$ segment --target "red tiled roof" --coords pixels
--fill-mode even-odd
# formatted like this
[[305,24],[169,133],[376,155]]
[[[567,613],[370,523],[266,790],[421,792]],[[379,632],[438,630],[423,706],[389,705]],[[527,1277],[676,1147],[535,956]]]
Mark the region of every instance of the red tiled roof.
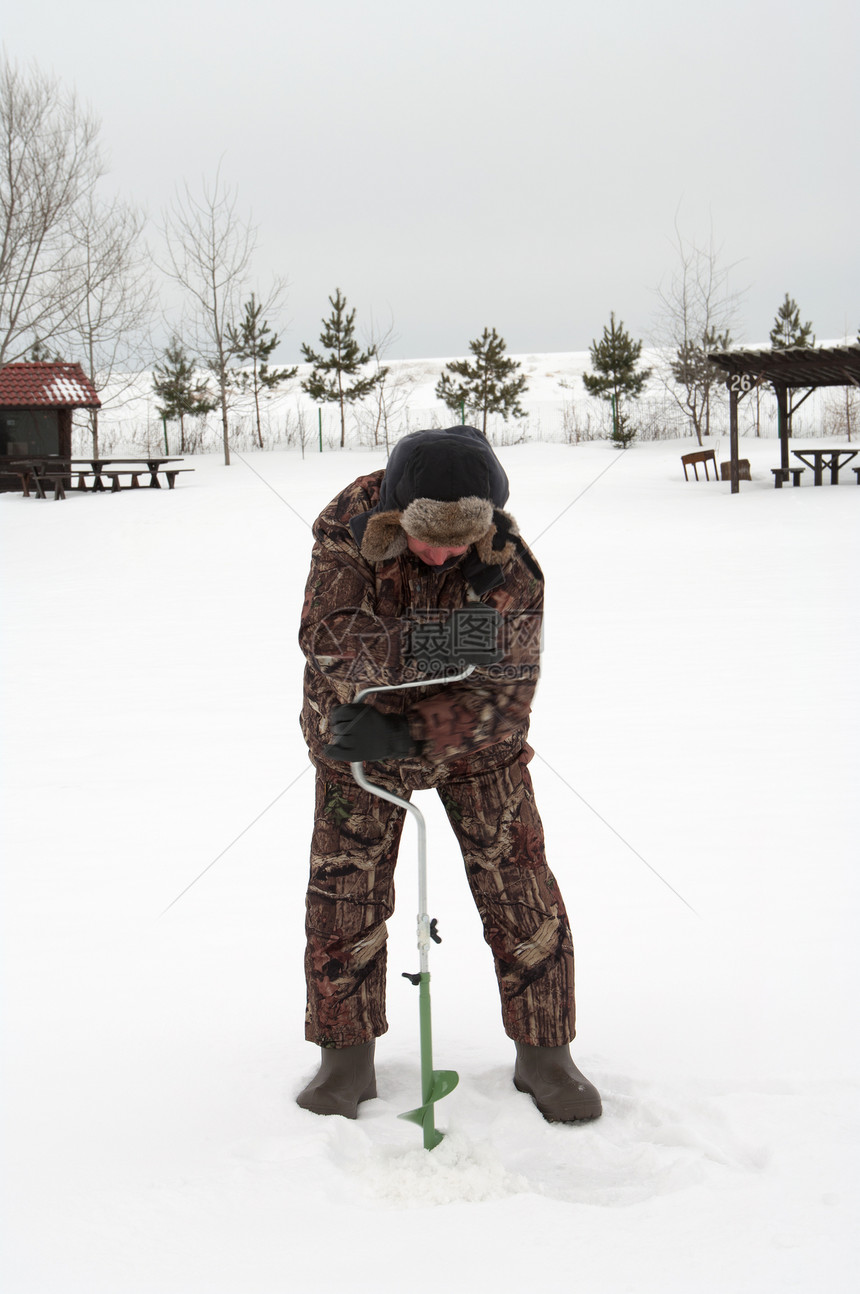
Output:
[[98,394],[79,363],[49,362],[23,362],[10,364],[0,368],[0,407],[15,408],[51,407],[55,408],[102,407]]

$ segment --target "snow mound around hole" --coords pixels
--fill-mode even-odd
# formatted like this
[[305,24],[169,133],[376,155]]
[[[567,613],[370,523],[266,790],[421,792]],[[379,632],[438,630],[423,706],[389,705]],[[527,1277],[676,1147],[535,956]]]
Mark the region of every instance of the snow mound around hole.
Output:
[[449,1132],[433,1151],[427,1152],[420,1143],[410,1149],[392,1145],[376,1145],[360,1127],[338,1120],[330,1138],[330,1151],[341,1167],[359,1179],[370,1196],[398,1208],[407,1208],[498,1200],[533,1191],[526,1177],[508,1171],[490,1143],[475,1143],[460,1132]]

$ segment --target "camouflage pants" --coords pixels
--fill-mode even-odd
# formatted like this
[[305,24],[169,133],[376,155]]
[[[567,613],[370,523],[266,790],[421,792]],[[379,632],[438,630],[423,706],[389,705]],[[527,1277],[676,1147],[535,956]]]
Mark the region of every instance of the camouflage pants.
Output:
[[[463,855],[468,880],[494,959],[505,1030],[512,1039],[534,1045],[558,1046],[574,1038],[574,965],[571,935],[562,897],[545,860],[543,831],[526,765],[532,753],[527,746],[498,766],[472,776],[458,776],[457,764],[449,765],[439,774],[411,772],[395,764],[369,766],[369,779],[408,800],[413,790],[436,786]],[[406,811],[358,788],[347,766],[320,763],[317,770],[316,803],[306,921],[307,1039],[322,1046],[343,1047],[367,1042],[385,1032],[386,922],[393,912],[395,864]]]

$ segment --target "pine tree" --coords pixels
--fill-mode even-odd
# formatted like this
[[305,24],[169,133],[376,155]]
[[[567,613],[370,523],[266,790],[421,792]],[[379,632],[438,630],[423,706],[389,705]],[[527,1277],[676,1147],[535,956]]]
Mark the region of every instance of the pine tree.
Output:
[[675,397],[690,416],[699,444],[702,445],[702,437],[709,434],[709,425],[711,390],[720,381],[718,369],[707,358],[709,352],[715,350],[728,350],[732,344],[729,329],[719,334],[714,328],[706,329],[701,341],[688,340],[678,346],[674,357],[670,362],[670,370],[675,382],[683,391],[682,397]]
[[637,435],[637,428],[633,425],[628,411],[616,409],[614,415],[613,428],[610,438],[615,447],[624,449],[628,448]]
[[[314,366],[310,376],[300,384],[313,400],[339,404],[341,421],[341,448],[345,443],[345,406],[365,398],[384,378],[387,370],[383,368],[366,377],[359,376],[360,370],[375,357],[376,349],[373,345],[362,353],[354,337],[355,309],[346,312],[347,301],[338,288],[334,298],[328,298],[332,308],[332,315],[323,321],[323,330],[320,335],[320,343],[328,351],[328,355],[319,355],[308,345],[302,344],[301,348],[304,360]],[[349,386],[344,381],[350,378],[354,379]]]
[[32,362],[64,362],[62,356],[56,351],[52,357],[46,343],[41,339],[37,337],[33,343],[30,350],[29,359]]
[[155,365],[153,387],[161,402],[156,406],[160,415],[166,419],[178,419],[180,424],[180,452],[185,453],[184,422],[186,416],[201,416],[218,408],[218,400],[212,396],[205,381],[195,380],[193,368],[180,340],[175,337],[166,349],[163,363]]
[[612,311],[609,327],[604,326],[601,342],[592,341],[590,353],[594,374],[583,374],[583,382],[588,392],[612,404],[613,412],[613,426],[612,441],[625,449],[636,435],[628,414],[622,408],[622,401],[638,399],[647,380],[651,374],[651,369],[636,371],[642,349],[642,341],[634,342],[624,328],[622,320],[617,325]]
[[776,350],[781,350],[793,347],[813,347],[815,342],[811,320],[801,325],[799,306],[787,293],[777,312],[772,330],[769,334],[772,348]]
[[262,317],[264,306],[257,302],[253,292],[244,307],[245,313],[238,328],[231,324],[227,326],[226,333],[231,352],[235,358],[252,363],[251,373],[244,369],[233,370],[232,377],[239,390],[246,395],[250,391],[254,398],[257,438],[260,449],[264,447],[261,426],[260,397],[262,392],[273,392],[280,385],[296,376],[299,367],[268,369],[268,359],[281,341]]
[[446,366],[435,389],[436,396],[452,411],[458,412],[470,409],[481,415],[482,421],[481,431],[486,436],[487,418],[490,413],[500,413],[506,422],[509,416],[526,417],[525,411],[518,401],[527,386],[527,378],[519,372],[520,364],[507,356],[505,340],[494,330],[483,329],[482,337],[469,342],[469,348],[474,357],[474,364],[467,360],[453,361]]

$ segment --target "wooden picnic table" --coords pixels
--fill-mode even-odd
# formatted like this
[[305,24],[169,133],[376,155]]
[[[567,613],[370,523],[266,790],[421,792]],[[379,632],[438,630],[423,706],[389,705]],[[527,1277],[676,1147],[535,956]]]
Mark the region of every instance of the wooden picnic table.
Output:
[[842,447],[830,447],[798,450],[792,450],[793,455],[808,466],[813,468],[813,485],[818,486],[823,484],[823,473],[825,466],[830,469],[830,484],[834,485],[838,483],[839,469],[856,457],[860,450]]
[[[87,488],[81,484],[82,475],[91,474],[95,477],[91,490],[95,491],[105,489],[102,479],[103,475],[111,475],[110,468],[122,470],[119,465],[123,465],[132,477],[131,487],[136,489],[139,483],[138,478],[144,468],[150,473],[149,488],[162,488],[157,474],[167,464],[184,461],[180,458],[160,456],[139,458],[97,458],[69,460],[72,472],[79,472],[79,488]],[[118,489],[117,478],[114,472],[113,490]],[[138,474],[133,471],[134,465],[142,469]],[[89,464],[88,472],[82,465]],[[173,488],[172,480],[169,488]]]
[[[120,476],[130,477],[130,488],[139,488],[141,476],[149,472],[149,488],[162,488],[158,473],[162,472],[167,479],[169,488],[173,489],[178,472],[192,469],[173,468],[168,465],[183,462],[182,458],[166,456],[149,456],[137,458],[92,457],[88,458],[68,458],[57,456],[34,456],[13,461],[10,465],[11,470],[21,477],[24,497],[29,497],[31,485],[39,497],[45,498],[44,485],[53,485],[55,499],[65,497],[63,486],[65,481],[77,476],[76,490],[104,492],[106,488],[103,477],[107,476],[111,482],[111,493],[121,489]],[[91,486],[87,486],[86,479],[89,475],[93,478]]]

